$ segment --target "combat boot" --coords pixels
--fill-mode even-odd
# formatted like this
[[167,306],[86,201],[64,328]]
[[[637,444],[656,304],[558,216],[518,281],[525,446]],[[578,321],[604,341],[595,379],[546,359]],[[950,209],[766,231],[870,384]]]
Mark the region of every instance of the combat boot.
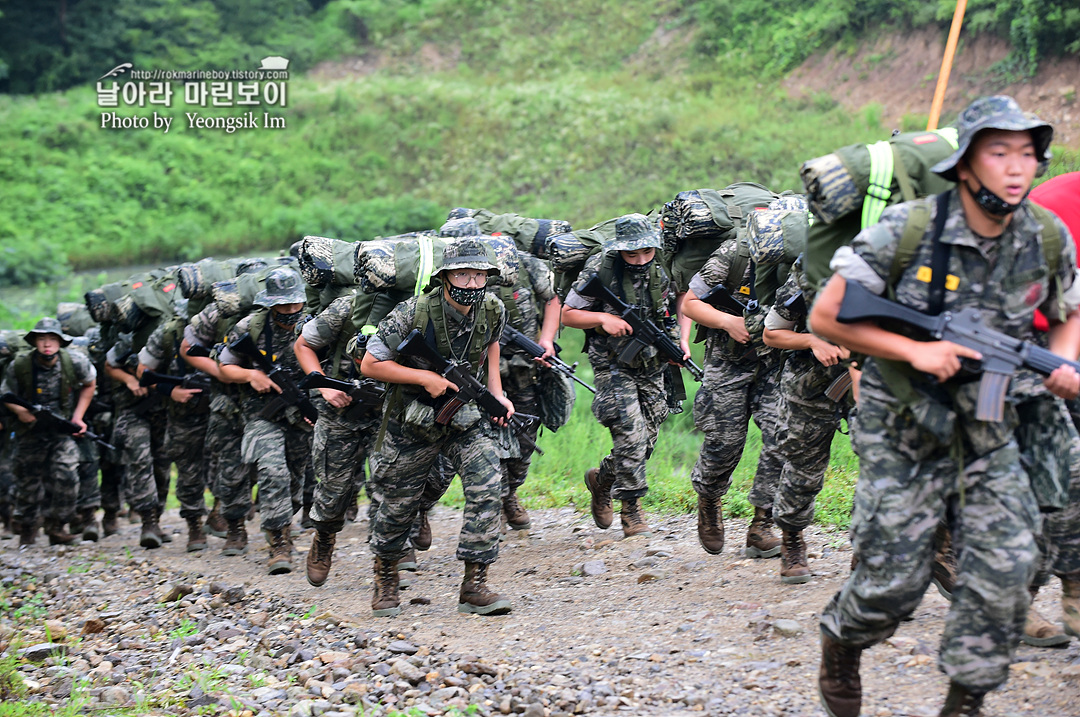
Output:
[[60,521],[52,519],[46,519],[44,526],[44,532],[48,536],[50,545],[67,545],[80,541],[80,536],[66,532],[63,527],[65,521]]
[[289,524],[276,530],[264,531],[269,547],[268,574],[273,575],[288,573],[292,571],[292,537]]
[[205,532],[217,538],[227,538],[228,525],[221,513],[219,507],[217,500],[215,499],[214,505],[207,518],[205,526]]
[[247,550],[248,540],[244,517],[239,519],[227,521],[228,529],[226,540],[221,552],[221,556],[234,556],[246,554]]
[[13,527],[12,509],[9,503],[4,503],[0,505],[0,540],[9,540],[13,538],[18,531]]
[[158,507],[157,512],[156,530],[162,543],[170,543],[173,541],[172,536],[161,527],[160,521],[164,511],[164,502]]
[[432,541],[432,533],[428,515],[428,511],[422,510],[419,513],[419,528],[417,534],[412,540],[412,544],[416,550],[426,551],[430,548]]
[[931,580],[941,596],[951,602],[957,579],[958,571],[958,566],[955,552],[952,545],[951,533],[942,522],[938,527],[935,534],[936,551],[931,568]]
[[590,505],[592,516],[597,527],[601,529],[609,529],[613,521],[613,513],[612,500],[610,495],[612,484],[600,481],[600,468],[592,468],[585,473],[584,482],[591,495]]
[[1062,578],[1062,605],[1064,629],[1066,633],[1075,637],[1080,637],[1080,580],[1073,580]]
[[745,552],[746,557],[767,559],[779,556],[781,549],[781,541],[773,531],[772,510],[763,508],[755,507],[755,514],[748,528]]
[[94,542],[97,542],[101,536],[101,528],[96,519],[96,508],[84,508],[80,513],[80,521],[81,525],[82,539]]
[[640,535],[647,537],[652,536],[651,531],[644,518],[637,498],[627,498],[622,501],[622,507],[620,512],[620,516],[624,537],[628,538],[633,536]]
[[146,549],[154,549],[159,548],[163,545],[162,533],[158,524],[158,512],[156,508],[151,509],[139,512],[142,524],[140,536],[140,546]]
[[414,572],[418,571],[418,566],[415,549],[410,548],[402,558],[397,562],[396,566],[398,571],[405,571]]
[[781,548],[781,582],[787,584],[799,584],[809,582],[812,577],[808,564],[806,547],[801,531],[793,531],[783,530]]
[[524,530],[529,528],[531,524],[529,515],[525,509],[521,506],[515,489],[511,489],[507,495],[503,499],[503,512],[507,523],[510,529],[517,530]]
[[1043,615],[1036,610],[1034,604],[1039,588],[1033,586],[1029,588],[1032,597],[1032,603],[1029,607],[1021,640],[1025,644],[1036,647],[1049,647],[1065,645],[1070,642],[1070,638],[1060,627],[1046,619]]
[[28,520],[16,520],[18,533],[20,537],[19,546],[33,546],[36,540],[37,530],[36,521]]
[[955,682],[950,681],[950,686],[944,705],[938,717],[978,717],[982,714],[981,709],[985,692],[973,692]]
[[822,656],[819,672],[818,690],[821,702],[827,714],[831,717],[858,717],[861,709],[861,679],[859,673],[862,649],[844,646],[822,633]]
[[102,521],[102,529],[104,537],[107,537],[116,534],[118,531],[118,515],[116,510],[105,509]]
[[717,555],[722,552],[725,536],[720,497],[699,495],[697,501],[697,532],[700,544],[707,553]]
[[458,612],[485,615],[502,615],[511,612],[512,608],[511,602],[500,595],[488,589],[486,583],[488,566],[484,564],[466,562],[464,578],[459,593],[459,599]]
[[203,529],[201,516],[192,516],[186,518],[188,529],[188,537],[186,547],[186,552],[194,552],[206,550],[208,546],[207,539]]
[[332,557],[336,539],[336,533],[317,529],[314,534],[312,544],[306,559],[306,576],[308,583],[315,587],[320,587],[326,582],[332,563]]
[[372,602],[372,617],[386,617],[400,615],[398,584],[398,574],[395,562],[375,557],[374,562],[374,586]]

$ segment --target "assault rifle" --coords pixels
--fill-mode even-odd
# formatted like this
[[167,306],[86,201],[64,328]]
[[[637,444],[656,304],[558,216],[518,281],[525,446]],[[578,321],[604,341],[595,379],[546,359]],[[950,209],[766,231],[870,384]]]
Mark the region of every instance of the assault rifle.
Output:
[[[751,299],[745,308],[722,283],[713,287],[698,299],[727,314],[741,318],[744,316],[744,311],[751,314],[757,313],[760,308],[756,299]],[[743,345],[743,351],[738,359],[745,360],[757,353],[752,341],[748,341]],[[695,344],[705,340],[708,328],[699,323],[695,337]]]
[[271,420],[287,406],[296,406],[304,418],[313,424],[317,421],[318,413],[307,393],[298,387],[290,371],[276,364],[258,349],[249,333],[245,333],[235,341],[228,344],[229,350],[247,357],[281,389],[281,393],[273,397],[259,413],[262,418]]
[[595,274],[577,292],[583,296],[602,300],[620,313],[620,317],[629,324],[632,330],[631,340],[619,356],[620,361],[629,364],[643,348],[650,345],[655,347],[663,357],[684,368],[699,382],[703,379],[703,370],[690,358],[684,360],[682,350],[664,331],[644,316],[642,307],[627,304],[604,285],[599,276]]
[[508,409],[471,373],[468,362],[449,361],[428,344],[423,334],[417,329],[413,329],[397,348],[399,354],[422,359],[434,365],[435,371],[459,387],[456,392],[449,391],[444,396],[434,399],[435,421],[441,425],[448,425],[457,411],[469,401],[475,401],[482,411],[492,418],[505,419],[524,446],[543,455],[542,451],[525,431],[539,425],[539,417],[527,414],[515,413],[507,419]]
[[[845,371],[834,379],[826,389],[823,395],[835,402],[841,402],[853,384],[850,372]],[[803,290],[799,291],[784,302],[783,306],[790,312],[807,316],[809,312]]]
[[178,387],[209,392],[211,385],[211,380],[209,376],[201,372],[178,376],[159,373],[146,368],[139,379],[139,385],[145,387],[153,385],[162,385],[170,387]]
[[303,390],[325,388],[334,389],[346,393],[352,400],[344,412],[344,417],[350,420],[359,420],[381,405],[385,394],[385,388],[381,383],[371,379],[365,379],[346,381],[332,378],[317,372],[313,372],[306,375],[299,383],[299,388]]
[[[543,356],[544,350],[539,344],[508,324],[506,324],[500,342],[504,346],[509,345],[517,348],[534,358],[539,358]],[[543,359],[550,364],[551,369],[561,373],[595,394],[596,389],[575,375],[577,361],[572,365],[566,363],[557,357],[561,349],[556,343],[555,348],[555,355]]]
[[[5,393],[0,398],[0,403],[5,403],[17,405],[31,412],[35,417],[37,421],[35,425],[48,432],[73,435],[81,431],[77,425],[39,404],[33,404],[12,393]],[[116,451],[115,447],[110,444],[101,436],[87,429],[82,436],[97,443],[107,449]]]
[[[1030,342],[1021,340],[989,328],[983,322],[983,313],[977,308],[964,309],[958,312],[945,311],[934,317],[874,294],[859,283],[848,281],[836,321],[847,324],[865,321],[884,320],[897,321],[925,332],[933,339],[947,341],[980,351],[982,357],[977,370],[982,371],[976,408],[976,419],[982,421],[1003,421],[1004,401],[1010,378],[1017,368],[1024,366],[1046,376],[1061,365],[1070,365],[1080,373],[1080,363],[1065,359]],[[965,367],[972,363],[963,359]]]
[[209,350],[201,345],[197,344],[189,344],[188,355],[197,358],[210,358],[211,354]]

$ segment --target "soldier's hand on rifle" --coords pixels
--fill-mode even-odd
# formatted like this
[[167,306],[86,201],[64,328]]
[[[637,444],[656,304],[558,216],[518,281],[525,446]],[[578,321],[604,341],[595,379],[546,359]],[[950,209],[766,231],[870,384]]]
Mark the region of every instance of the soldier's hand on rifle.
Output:
[[422,380],[421,384],[432,398],[437,398],[445,394],[447,390],[458,391],[458,386],[441,375],[432,371],[428,371]]
[[13,406],[8,403],[8,407],[12,409],[16,414],[17,417],[22,423],[29,424],[36,422],[36,416],[30,411],[20,406]]
[[837,365],[841,359],[848,359],[851,353],[847,349],[815,337],[811,339],[811,349],[816,359],[824,366],[832,366]]
[[600,326],[607,335],[619,337],[632,334],[632,329],[628,322],[617,316],[610,314],[604,313],[600,315]]
[[72,435],[77,437],[85,434],[87,430],[87,425],[82,419],[77,419],[73,417],[70,422],[72,423],[80,428],[80,430]]
[[969,358],[981,361],[982,356],[978,351],[947,341],[936,341],[934,342],[914,342],[918,344],[908,361],[915,369],[931,374],[941,382],[948,380],[960,370],[961,366],[960,358]]
[[139,380],[134,376],[128,374],[129,378],[125,380],[125,385],[132,394],[137,397],[145,397],[148,393],[148,388],[139,385]]
[[194,397],[202,393],[201,389],[184,388],[180,386],[174,386],[170,393],[171,400],[181,404],[186,404]]
[[324,399],[332,406],[339,408],[344,408],[348,406],[352,403],[352,397],[340,390],[329,388],[319,388],[318,390]]
[[1056,369],[1044,380],[1044,384],[1048,390],[1056,396],[1067,400],[1075,398],[1080,394],[1080,375],[1071,366],[1063,365]]
[[493,393],[497,400],[507,408],[507,414],[505,418],[500,418],[492,417],[492,422],[500,426],[504,427],[508,425],[508,419],[514,414],[515,410],[511,401],[504,395],[500,396]]
[[271,391],[281,393],[280,387],[275,383],[264,373],[258,370],[252,370],[249,375],[249,384],[253,389],[259,393],[267,393]]
[[550,364],[545,359],[551,356],[555,355],[555,351],[554,342],[550,339],[542,337],[537,342],[544,350],[543,356],[533,359],[537,362],[546,367],[550,368]]
[[732,339],[741,344],[747,343],[750,339],[750,335],[746,327],[745,321],[742,316],[736,316],[721,312],[717,312],[720,318],[720,328],[726,332]]

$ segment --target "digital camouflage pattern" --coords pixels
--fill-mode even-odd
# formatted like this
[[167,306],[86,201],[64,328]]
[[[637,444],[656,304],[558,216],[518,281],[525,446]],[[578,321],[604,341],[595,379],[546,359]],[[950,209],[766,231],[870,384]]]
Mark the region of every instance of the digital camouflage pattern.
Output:
[[[1006,420],[996,424],[974,420],[978,382],[936,384],[911,370],[887,381],[890,365],[872,357],[865,362],[860,388],[859,427],[853,442],[861,463],[852,524],[853,547],[859,565],[822,614],[822,631],[846,646],[870,646],[890,636],[904,616],[916,607],[930,581],[935,525],[949,513],[952,517],[960,570],[939,653],[939,666],[954,682],[981,693],[1006,681],[1012,656],[1024,626],[1029,601],[1028,585],[1034,573],[1040,518],[1037,503],[1023,468],[1014,434],[1018,421],[1015,408],[1006,404]],[[1024,202],[999,239],[979,239],[969,230],[954,189],[942,239],[952,244],[948,273],[958,277],[957,290],[946,291],[945,310],[979,307],[987,327],[1030,340],[1035,307],[1054,308],[1057,298],[1037,236],[1041,229]],[[832,265],[847,281],[860,281],[876,292],[883,291],[911,202],[885,209],[880,222],[859,234],[848,250],[838,249]],[[924,241],[894,289],[900,303],[925,312],[928,287],[917,278],[919,266],[929,265],[930,242]],[[1062,226],[1064,238],[1058,272],[1068,310],[1076,307],[1070,296],[1076,259],[1074,245]]]

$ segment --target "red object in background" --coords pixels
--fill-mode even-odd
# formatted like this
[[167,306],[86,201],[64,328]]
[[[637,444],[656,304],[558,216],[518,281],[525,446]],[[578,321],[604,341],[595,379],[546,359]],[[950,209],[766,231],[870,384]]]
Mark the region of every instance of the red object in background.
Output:
[[[1034,202],[1052,211],[1060,217],[1072,235],[1078,247],[1078,263],[1080,263],[1080,172],[1071,172],[1051,179],[1035,188],[1030,193],[1029,198]],[[1036,310],[1034,322],[1035,330],[1046,331],[1050,328],[1046,317],[1040,312]]]

